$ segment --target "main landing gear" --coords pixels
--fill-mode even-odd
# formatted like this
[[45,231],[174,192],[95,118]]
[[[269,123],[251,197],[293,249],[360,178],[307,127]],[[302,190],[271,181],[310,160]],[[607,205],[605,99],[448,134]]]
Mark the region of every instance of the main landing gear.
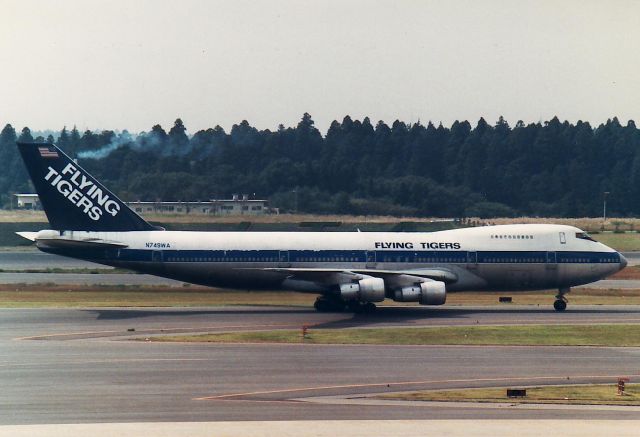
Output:
[[346,303],[342,298],[326,296],[322,296],[317,298],[314,304],[314,308],[319,312],[342,312],[345,308]]
[[567,299],[564,295],[569,292],[570,292],[570,288],[560,288],[558,293],[559,294],[554,297],[556,297],[556,301],[554,303],[554,309],[559,312],[561,312],[565,310],[567,305]]
[[319,312],[341,312],[346,309],[351,312],[358,313],[370,313],[375,311],[376,305],[371,302],[349,301],[348,302],[338,297],[328,296],[322,296],[317,298],[314,304],[314,308]]
[[355,313],[373,313],[376,309],[376,305],[372,302],[349,301],[346,307],[351,311]]

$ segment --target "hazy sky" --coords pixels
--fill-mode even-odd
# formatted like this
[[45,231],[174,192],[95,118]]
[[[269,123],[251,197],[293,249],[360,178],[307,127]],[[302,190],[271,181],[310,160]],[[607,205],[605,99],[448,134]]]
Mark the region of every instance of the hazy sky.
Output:
[[33,131],[77,125],[79,129],[111,129],[148,130],[158,122],[168,129],[176,118],[182,118],[190,133],[219,124],[226,129],[244,119],[260,129],[296,124],[304,112],[309,112],[323,133],[333,119],[369,117],[373,120],[440,121],[447,125],[458,118],[475,121],[482,116],[493,124],[501,114],[511,123],[546,120],[555,115],[571,121],[582,119],[598,124],[613,116],[640,121],[640,1],[398,1],[299,0],[223,1],[111,1],[71,0],[62,1],[0,0],[0,125],[29,126]]

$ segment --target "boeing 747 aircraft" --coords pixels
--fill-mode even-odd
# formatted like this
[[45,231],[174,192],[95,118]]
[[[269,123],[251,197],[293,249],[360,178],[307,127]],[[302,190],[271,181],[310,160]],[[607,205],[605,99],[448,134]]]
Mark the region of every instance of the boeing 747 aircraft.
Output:
[[566,295],[571,287],[600,280],[624,268],[628,262],[621,254],[591,238],[586,232],[572,226],[539,224],[478,227],[427,233],[303,232],[213,232],[167,231],[149,224],[54,145],[46,143],[19,143],[18,146],[52,229],[18,234],[32,241],[42,251],[202,285],[242,289],[290,290],[319,294],[314,307],[319,311],[369,311],[387,298],[402,302],[417,302],[423,305],[442,305],[448,292],[495,290],[558,290],[553,307],[558,311],[566,310]]

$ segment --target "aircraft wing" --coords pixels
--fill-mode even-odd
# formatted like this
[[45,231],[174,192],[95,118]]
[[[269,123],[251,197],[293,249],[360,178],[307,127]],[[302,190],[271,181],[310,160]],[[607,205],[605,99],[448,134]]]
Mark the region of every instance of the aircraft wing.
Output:
[[347,270],[343,269],[321,268],[263,268],[262,271],[270,271],[289,274],[292,279],[304,280],[323,283],[342,282],[339,278],[345,278],[360,279],[364,276],[378,277],[387,280],[399,279],[404,277],[421,278],[427,280],[441,281],[445,283],[455,283],[458,279],[456,274],[446,269],[420,269],[398,270],[358,269],[351,269]]

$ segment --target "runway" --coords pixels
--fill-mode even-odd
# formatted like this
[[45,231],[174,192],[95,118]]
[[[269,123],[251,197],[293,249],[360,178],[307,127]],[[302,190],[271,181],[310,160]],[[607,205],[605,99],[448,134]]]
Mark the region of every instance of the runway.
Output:
[[[639,374],[640,348],[412,346],[253,345],[171,344],[129,341],[133,338],[164,333],[258,329],[298,328],[306,322],[316,329],[328,327],[464,324],[504,324],[570,322],[603,323],[640,320],[640,307],[573,307],[563,315],[532,307],[521,312],[496,306],[464,309],[384,308],[376,315],[322,314],[299,308],[236,307],[173,309],[0,309],[0,386],[0,424],[249,420],[398,419],[454,419],[471,418],[498,419],[565,418],[636,419],[639,411],[602,409],[574,410],[434,405],[373,404],[361,405],[355,399],[373,393],[431,388],[526,385],[577,382],[614,382],[617,376]],[[348,404],[320,402],[326,396],[347,397]]]

